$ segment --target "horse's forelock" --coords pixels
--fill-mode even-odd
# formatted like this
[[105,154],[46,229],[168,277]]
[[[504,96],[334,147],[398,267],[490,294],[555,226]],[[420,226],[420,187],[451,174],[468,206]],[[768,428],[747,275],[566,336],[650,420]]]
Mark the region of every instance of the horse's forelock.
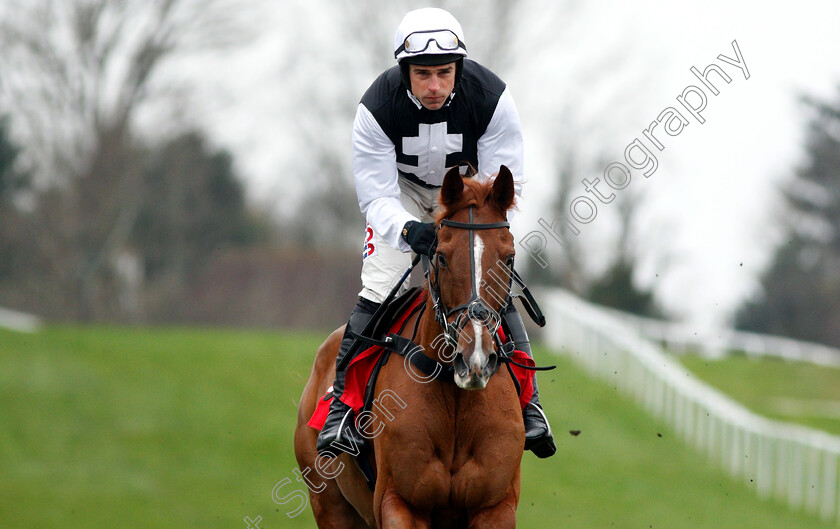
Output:
[[[450,217],[458,212],[471,206],[479,208],[483,207],[488,200],[492,198],[493,190],[493,178],[483,182],[473,178],[467,177],[463,179],[464,189],[459,200],[448,208],[440,210],[436,215],[435,220],[438,224],[445,218]],[[499,211],[500,215],[505,215],[506,211]],[[496,204],[490,204],[496,206]]]

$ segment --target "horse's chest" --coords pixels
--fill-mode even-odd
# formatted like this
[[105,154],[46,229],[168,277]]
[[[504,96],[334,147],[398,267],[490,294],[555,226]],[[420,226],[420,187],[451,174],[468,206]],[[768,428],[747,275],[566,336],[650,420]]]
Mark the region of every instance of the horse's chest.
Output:
[[524,440],[524,433],[521,421],[521,413],[516,407],[510,410],[502,409],[497,405],[483,413],[473,408],[469,414],[460,414],[456,411],[452,420],[434,420],[442,415],[439,410],[432,409],[418,403],[416,409],[421,411],[411,424],[393,425],[392,436],[387,446],[387,471],[397,492],[413,505],[431,508],[444,505],[460,509],[469,509],[497,501],[503,497],[518,472]]

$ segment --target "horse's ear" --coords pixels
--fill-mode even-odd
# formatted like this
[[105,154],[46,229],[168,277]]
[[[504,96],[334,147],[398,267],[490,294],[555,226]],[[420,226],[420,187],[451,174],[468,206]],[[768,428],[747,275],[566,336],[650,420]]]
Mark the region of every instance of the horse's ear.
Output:
[[505,212],[513,206],[515,198],[515,190],[513,178],[511,171],[504,165],[502,165],[493,183],[493,197],[501,212]]
[[455,166],[447,172],[444,178],[441,189],[441,205],[447,208],[449,208],[455,205],[461,197],[464,188],[464,184],[458,166]]

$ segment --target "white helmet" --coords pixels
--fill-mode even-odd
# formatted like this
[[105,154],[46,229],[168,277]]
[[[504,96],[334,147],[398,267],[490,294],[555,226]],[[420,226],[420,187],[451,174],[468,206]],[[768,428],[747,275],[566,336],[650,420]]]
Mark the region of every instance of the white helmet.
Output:
[[462,27],[454,16],[445,10],[438,8],[422,8],[407,13],[397,28],[394,39],[394,51],[395,57],[399,63],[410,63],[428,65],[446,64],[465,58],[467,54]]

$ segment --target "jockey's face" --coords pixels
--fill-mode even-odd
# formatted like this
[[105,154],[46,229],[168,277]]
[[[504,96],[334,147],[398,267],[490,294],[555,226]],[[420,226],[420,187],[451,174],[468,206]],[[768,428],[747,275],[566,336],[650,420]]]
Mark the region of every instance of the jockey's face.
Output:
[[424,107],[430,110],[436,110],[442,107],[454,88],[456,64],[454,63],[432,66],[409,64],[409,75],[413,95],[419,100]]

